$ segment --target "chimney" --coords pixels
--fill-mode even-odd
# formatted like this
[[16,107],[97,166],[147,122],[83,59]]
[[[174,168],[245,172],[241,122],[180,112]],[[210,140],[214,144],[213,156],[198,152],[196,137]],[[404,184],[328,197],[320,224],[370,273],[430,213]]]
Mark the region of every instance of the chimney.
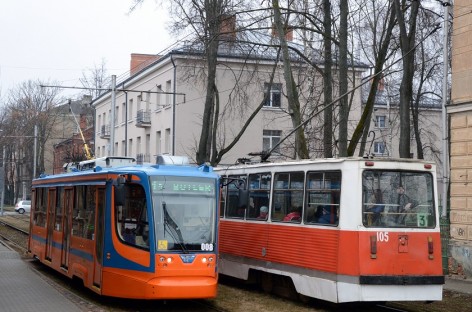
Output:
[[[289,26],[287,26],[284,31],[285,33],[285,37],[286,41],[293,41],[293,27]],[[272,25],[272,35],[274,38],[278,38],[278,36],[277,27],[274,25]]]
[[147,66],[160,58],[160,56],[158,55],[150,54],[146,54],[133,53],[131,54],[130,69],[130,76],[132,76]]
[[236,39],[236,16],[227,14],[225,15],[221,15],[220,18],[220,40],[233,41]]

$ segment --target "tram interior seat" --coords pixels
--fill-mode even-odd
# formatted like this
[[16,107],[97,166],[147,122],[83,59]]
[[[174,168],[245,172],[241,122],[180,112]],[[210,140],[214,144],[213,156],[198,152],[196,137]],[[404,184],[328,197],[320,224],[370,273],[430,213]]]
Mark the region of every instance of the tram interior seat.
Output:
[[290,211],[283,219],[284,222],[300,222],[301,218],[301,207],[292,207],[292,208]]

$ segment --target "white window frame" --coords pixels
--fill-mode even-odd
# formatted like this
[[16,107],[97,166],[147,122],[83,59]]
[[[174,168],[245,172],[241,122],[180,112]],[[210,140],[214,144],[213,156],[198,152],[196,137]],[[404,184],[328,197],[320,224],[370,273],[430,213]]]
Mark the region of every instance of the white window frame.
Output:
[[270,90],[268,90],[269,86],[269,83],[265,83],[264,86],[264,91],[265,93],[269,92],[269,95],[265,103],[264,102],[264,107],[277,108],[281,108],[282,88],[282,84],[280,83],[272,83]]
[[386,145],[384,141],[376,141],[378,142],[374,142],[374,154],[377,155],[385,155],[386,153]]
[[[263,137],[262,148],[264,151],[268,151],[272,149],[274,146],[280,142],[282,135],[282,131],[280,130],[263,130]],[[280,146],[279,146],[272,152],[276,153],[280,153]]]
[[386,128],[386,123],[387,119],[385,115],[376,115],[375,118],[375,127],[378,128]]

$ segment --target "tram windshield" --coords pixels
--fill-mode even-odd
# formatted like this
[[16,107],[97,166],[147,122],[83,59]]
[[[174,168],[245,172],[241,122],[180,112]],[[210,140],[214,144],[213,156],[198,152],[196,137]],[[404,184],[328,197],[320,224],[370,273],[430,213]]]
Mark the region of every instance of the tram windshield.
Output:
[[432,228],[436,225],[433,178],[430,173],[420,172],[392,171],[372,170],[367,170],[363,172],[363,180],[362,184],[363,190],[363,222],[366,227],[421,228]]
[[216,227],[215,229],[216,215],[216,198],[215,181],[211,179],[191,177],[161,176],[151,177],[152,196],[154,211],[154,215],[156,227],[156,242],[158,251],[181,251],[185,253],[197,251],[213,251],[215,248]]

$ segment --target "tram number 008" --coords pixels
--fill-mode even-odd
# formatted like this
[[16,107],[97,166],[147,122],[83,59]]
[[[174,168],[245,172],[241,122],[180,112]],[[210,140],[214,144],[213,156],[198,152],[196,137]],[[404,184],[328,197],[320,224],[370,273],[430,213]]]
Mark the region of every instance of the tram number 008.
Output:
[[376,235],[377,233],[376,237],[377,235],[377,241],[380,242],[388,242],[389,240],[389,232],[377,232]]

